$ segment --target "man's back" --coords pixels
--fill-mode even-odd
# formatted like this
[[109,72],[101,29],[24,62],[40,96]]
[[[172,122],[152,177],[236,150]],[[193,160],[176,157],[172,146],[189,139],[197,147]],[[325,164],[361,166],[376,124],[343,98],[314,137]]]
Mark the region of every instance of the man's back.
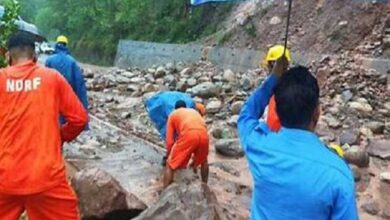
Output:
[[187,108],[180,108],[171,113],[168,120],[168,126],[172,125],[173,126],[175,131],[177,132],[181,132],[183,134],[188,131],[191,130],[207,130],[204,120],[200,114],[200,113],[193,109]]
[[[265,80],[263,84],[250,96],[243,106],[238,121],[238,128],[241,144],[245,152],[254,181],[254,188],[251,213],[254,220],[283,220],[287,219],[302,220],[354,220],[358,219],[357,215],[353,176],[346,163],[334,153],[327,148],[311,130],[305,129],[282,128],[278,133],[270,132],[270,128],[263,122],[259,122],[259,116],[263,115],[264,110],[270,99],[276,85],[283,85],[286,81],[278,82],[278,78],[273,74]],[[283,75],[289,77],[293,77],[303,75],[292,72]],[[293,113],[300,114],[303,110],[300,104]],[[313,77],[307,72],[303,72],[306,76]],[[298,80],[293,82],[302,82]]]
[[[350,219],[343,216],[347,213],[337,212],[335,214],[335,210],[349,210],[348,206],[355,207],[348,201],[353,201],[354,196],[353,191],[354,187],[353,178],[347,164],[335,154],[327,149],[313,133],[301,130],[284,128],[278,133],[270,133],[267,135],[255,132],[248,137],[246,146],[247,156],[255,184],[254,197],[252,209],[254,216],[260,216],[260,219],[270,219],[274,220],[291,219],[306,219],[327,220],[330,215],[333,219]],[[339,204],[343,204],[347,207],[334,207]]]
[[[9,67],[0,71],[0,192],[23,194],[40,192],[56,185],[65,178],[65,168],[61,153],[62,141],[68,141],[76,137],[87,123],[87,114],[63,77],[53,70],[42,67],[31,61],[20,65]],[[60,113],[69,119],[70,123],[60,129],[58,118]]]

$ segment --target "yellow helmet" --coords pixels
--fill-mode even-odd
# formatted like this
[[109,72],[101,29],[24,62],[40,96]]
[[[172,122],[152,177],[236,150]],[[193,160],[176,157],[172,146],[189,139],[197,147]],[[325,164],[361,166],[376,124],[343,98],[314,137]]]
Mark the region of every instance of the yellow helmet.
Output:
[[342,158],[344,158],[344,155],[345,153],[341,146],[337,144],[331,143],[328,147],[336,153]]
[[[275,61],[283,55],[284,51],[284,46],[280,45],[275,45],[268,50],[267,55],[266,55],[261,63],[261,65],[263,68],[267,68],[269,62],[274,61]],[[285,54],[288,61],[291,62],[291,55],[289,49],[286,49],[286,53]]]
[[59,35],[61,36],[58,36],[56,41],[57,43],[61,43],[68,44],[68,42],[69,42],[67,37],[63,35]]

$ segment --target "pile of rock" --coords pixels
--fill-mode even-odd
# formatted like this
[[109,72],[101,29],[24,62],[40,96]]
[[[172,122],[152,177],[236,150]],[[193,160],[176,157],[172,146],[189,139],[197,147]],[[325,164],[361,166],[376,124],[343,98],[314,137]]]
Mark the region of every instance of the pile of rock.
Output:
[[[266,73],[259,69],[248,71],[244,73],[236,73],[229,69],[224,71],[218,69],[210,63],[204,61],[187,66],[180,63],[161,66],[154,66],[147,70],[114,68],[104,73],[87,74],[87,82],[91,100],[91,113],[100,118],[104,118],[122,129],[135,131],[144,138],[155,143],[162,144],[158,134],[146,113],[143,102],[157,91],[172,90],[182,91],[192,95],[194,100],[203,102],[208,112],[206,119],[209,126],[210,134],[213,138],[212,143],[216,152],[224,157],[238,158],[244,156],[239,143],[236,130],[238,115],[245,100],[257,85],[265,79]],[[325,57],[320,61],[312,63],[311,68],[318,80],[321,87],[321,104],[323,112],[319,122],[317,132],[321,138],[328,142],[335,142],[343,145],[353,157],[368,149],[371,163],[369,170],[375,165],[374,171],[353,167],[358,189],[363,193],[371,195],[376,193],[368,186],[374,183],[370,179],[379,179],[380,175],[389,164],[390,112],[390,95],[388,75],[382,75],[373,70],[365,69],[358,60],[347,53],[337,57]],[[382,213],[384,209],[379,198],[370,198],[381,204],[378,213]],[[365,159],[358,162],[366,166],[369,161]]]

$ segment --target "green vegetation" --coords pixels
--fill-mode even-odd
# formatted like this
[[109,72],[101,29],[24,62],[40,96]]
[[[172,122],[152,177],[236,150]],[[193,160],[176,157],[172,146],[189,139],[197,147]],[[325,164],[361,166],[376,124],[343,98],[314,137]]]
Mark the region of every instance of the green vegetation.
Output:
[[0,21],[1,22],[0,27],[0,67],[3,67],[7,65],[7,63],[4,55],[7,41],[10,36],[17,28],[17,27],[14,22],[17,18],[19,13],[20,8],[19,4],[15,1],[11,0],[1,0],[0,4],[4,6],[5,10],[5,12],[3,16]]
[[193,41],[216,32],[217,26],[223,17],[227,15],[232,5],[221,4],[215,5],[206,5],[190,9],[189,0],[132,0],[128,1],[116,0],[20,0],[22,7],[22,17],[28,21],[36,24],[48,39],[54,39],[59,33],[69,36],[72,49],[79,57],[101,63],[108,63],[112,62],[116,49],[117,44],[119,39],[128,39],[169,43],[184,43]]
[[251,21],[246,24],[244,29],[245,31],[250,37],[255,38],[257,36],[256,32],[256,30],[257,32],[256,27],[252,20],[249,20]]

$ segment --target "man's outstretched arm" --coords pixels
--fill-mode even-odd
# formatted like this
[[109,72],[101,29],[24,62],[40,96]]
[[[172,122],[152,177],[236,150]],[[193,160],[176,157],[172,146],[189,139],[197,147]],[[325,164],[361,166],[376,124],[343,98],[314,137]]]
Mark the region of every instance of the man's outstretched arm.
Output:
[[241,111],[238,121],[238,131],[241,142],[242,147],[246,150],[246,139],[259,123],[259,119],[263,114],[266,107],[267,106],[272,95],[275,87],[277,85],[278,79],[287,70],[288,66],[288,62],[287,57],[283,56],[278,59],[274,67],[273,72],[265,81],[248,99],[245,103]]
[[256,89],[254,93],[249,97],[243,106],[239,116],[238,123],[238,130],[241,142],[245,142],[246,137],[259,123],[259,119],[263,114],[265,109],[268,104],[271,97],[273,93],[273,90],[277,83],[277,77],[273,74],[268,77],[260,87]]

